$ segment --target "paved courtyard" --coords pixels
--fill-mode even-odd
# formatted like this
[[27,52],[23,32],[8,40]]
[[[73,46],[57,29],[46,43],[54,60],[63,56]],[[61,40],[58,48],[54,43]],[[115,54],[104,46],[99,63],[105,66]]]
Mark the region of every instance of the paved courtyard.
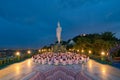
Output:
[[[37,71],[46,71],[50,69],[52,69],[57,66],[49,65],[42,65],[32,62],[32,60],[30,59],[28,59],[22,62],[16,63],[6,67],[7,68],[5,68],[1,70],[0,71],[0,80],[29,80],[29,78],[30,78],[37,73],[35,72]],[[77,65],[73,65],[69,66],[70,65],[64,66],[68,68],[74,69],[74,71],[81,71],[85,73],[87,77],[88,76],[90,77],[94,80],[119,80],[120,78],[120,69],[115,68],[108,65],[101,64],[93,60],[89,60],[89,62],[85,65],[80,65],[82,64]]]

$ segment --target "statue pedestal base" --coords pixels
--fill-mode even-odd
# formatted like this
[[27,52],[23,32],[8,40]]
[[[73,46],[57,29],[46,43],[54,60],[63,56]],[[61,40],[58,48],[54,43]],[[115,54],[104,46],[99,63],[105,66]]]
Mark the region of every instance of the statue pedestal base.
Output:
[[53,46],[53,52],[58,53],[62,52],[63,53],[67,52],[66,51],[66,47],[65,46],[60,44],[57,44]]

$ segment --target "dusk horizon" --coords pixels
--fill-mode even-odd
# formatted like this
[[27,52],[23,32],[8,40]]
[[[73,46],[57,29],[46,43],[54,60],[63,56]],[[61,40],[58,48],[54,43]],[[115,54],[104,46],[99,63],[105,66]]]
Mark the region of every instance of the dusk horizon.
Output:
[[[44,44],[40,45],[42,44],[38,45],[37,46],[35,44],[31,45],[32,46],[28,46],[24,45],[26,46],[18,45],[14,45],[16,46],[12,45],[8,46],[8,45],[4,47],[2,47],[4,46],[0,47],[0,49],[39,49],[44,47],[45,46],[50,46],[50,44],[55,44],[57,41],[56,33],[54,39],[54,40],[50,42],[50,41],[47,40]],[[70,38],[66,39],[64,39],[62,38],[62,41],[67,41],[72,39],[77,36],[79,36],[85,34],[100,34],[105,32],[96,33],[98,32],[95,33],[81,33]],[[120,38],[119,38],[116,36],[115,35],[116,38],[120,39]],[[64,35],[62,35],[63,38]],[[107,32],[107,31],[106,30],[106,32]],[[113,33],[113,32],[112,31],[112,33]],[[47,41],[48,41],[48,42],[47,43]],[[29,43],[29,45],[30,45],[30,44]],[[35,45],[35,46],[34,46],[33,45]]]

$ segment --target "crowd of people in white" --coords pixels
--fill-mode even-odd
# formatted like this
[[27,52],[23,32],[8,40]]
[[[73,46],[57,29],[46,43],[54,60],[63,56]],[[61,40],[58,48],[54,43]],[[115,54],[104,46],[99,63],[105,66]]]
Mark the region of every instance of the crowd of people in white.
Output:
[[63,64],[61,65],[65,65],[69,64],[67,65],[78,64],[85,63],[89,60],[89,56],[79,54],[73,53],[41,53],[43,54],[38,54],[33,56],[32,58],[34,62],[42,64],[46,64],[53,65],[51,64],[56,65],[58,65]]

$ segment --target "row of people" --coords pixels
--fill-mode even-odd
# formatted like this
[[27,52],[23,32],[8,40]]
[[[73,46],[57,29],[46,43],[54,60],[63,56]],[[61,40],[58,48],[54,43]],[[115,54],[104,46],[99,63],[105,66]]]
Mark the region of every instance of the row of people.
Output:
[[42,54],[38,54],[33,56],[32,58],[34,62],[42,64],[47,64],[51,65],[52,64],[57,65],[61,64],[64,65],[69,64],[69,65],[82,63],[86,63],[89,59],[89,57],[85,55],[82,55],[74,53],[44,53]]

